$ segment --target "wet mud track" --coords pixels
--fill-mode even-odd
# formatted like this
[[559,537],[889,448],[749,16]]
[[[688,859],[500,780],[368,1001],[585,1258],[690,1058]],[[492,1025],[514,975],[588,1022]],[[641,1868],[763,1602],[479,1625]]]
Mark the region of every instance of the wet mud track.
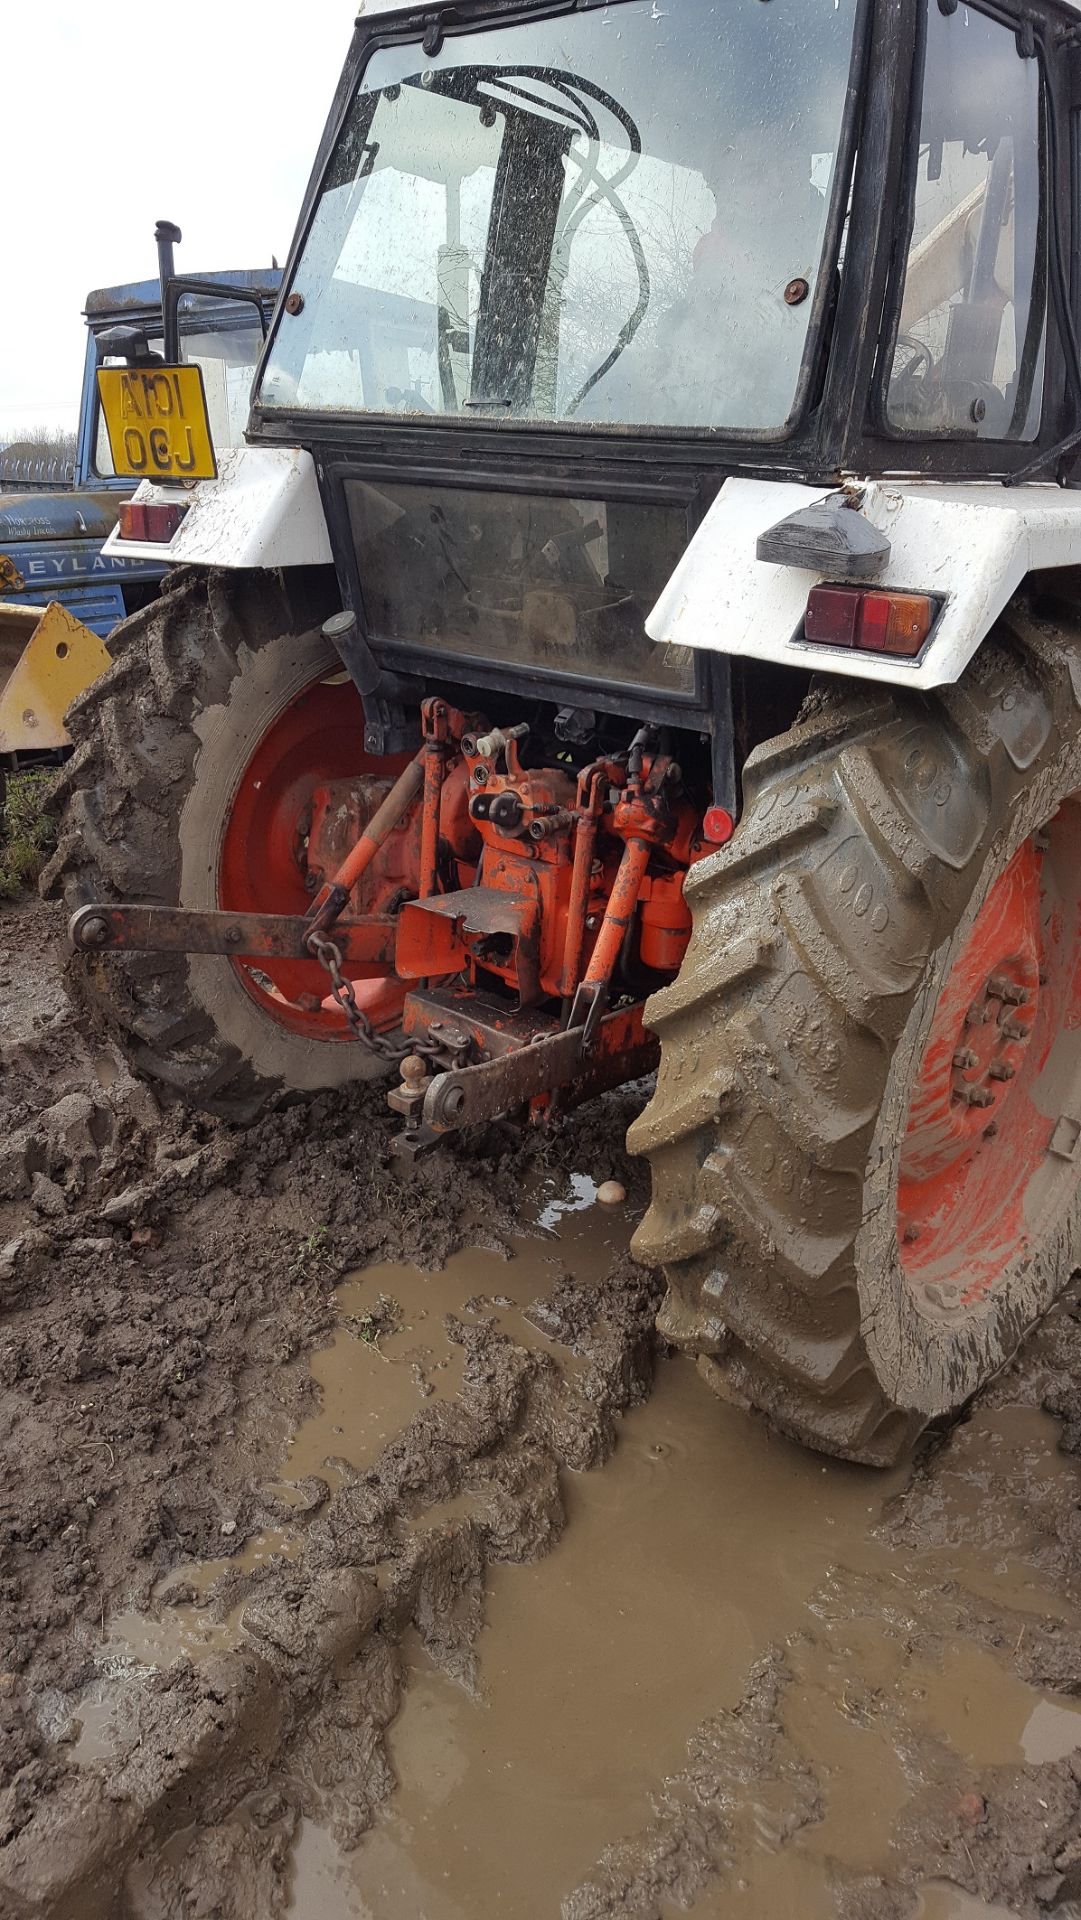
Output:
[[[287,1106],[247,1133],[164,1115],[111,1051],[77,1036],[64,999],[56,918],[33,905],[4,913],[0,973],[0,1915],[304,1920],[693,1914],[947,1920],[1081,1911],[1081,1311],[1070,1294],[963,1423],[889,1478],[816,1460],[715,1399],[690,1365],[658,1348],[651,1331],[659,1284],[624,1252],[645,1193],[620,1144],[628,1107],[618,1099],[579,1117],[550,1142],[485,1140],[465,1159],[438,1158],[403,1187],[388,1164],[389,1125],[376,1095]],[[624,1208],[595,1206],[595,1182],[614,1176],[630,1189]]]

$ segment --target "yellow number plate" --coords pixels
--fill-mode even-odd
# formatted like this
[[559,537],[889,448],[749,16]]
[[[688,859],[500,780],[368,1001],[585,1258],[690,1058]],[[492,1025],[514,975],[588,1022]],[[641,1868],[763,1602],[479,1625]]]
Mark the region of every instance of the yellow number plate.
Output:
[[97,372],[99,394],[116,474],[154,480],[215,478],[217,474],[201,369],[195,365],[105,368]]

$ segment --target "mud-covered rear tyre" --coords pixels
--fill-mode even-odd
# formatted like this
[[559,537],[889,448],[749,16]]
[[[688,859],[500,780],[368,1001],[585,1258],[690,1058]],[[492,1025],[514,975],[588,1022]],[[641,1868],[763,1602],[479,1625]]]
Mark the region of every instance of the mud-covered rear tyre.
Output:
[[[287,699],[340,664],[318,628],[335,604],[333,585],[318,575],[212,573],[177,575],[160,598],[126,618],[109,638],[114,664],[77,699],[66,720],[76,746],[53,791],[60,822],[57,848],[42,876],[42,892],[74,909],[93,899],[216,907],[215,856],[235,785],[260,736]],[[282,1089],[314,1089],[366,1076],[356,1045],[317,1043],[285,1030],[261,1013],[229,964],[212,955],[75,955],[71,972],[72,991],[92,1020],[116,1036],[136,1070],[163,1094],[227,1119],[250,1120]]]
[[[964,1284],[964,1248],[925,1284],[914,1284],[902,1243],[921,1229],[898,1230],[898,1184],[913,1088],[927,1071],[928,1033],[987,897],[1030,837],[1054,817],[1066,820],[1063,859],[1080,836],[1081,814],[1061,804],[1081,788],[1081,625],[1072,609],[1030,600],[1014,603],[958,684],[924,697],[833,685],[814,698],[793,729],[755,752],[745,770],[745,815],[732,843],[694,869],[687,889],[695,928],[679,979],[649,1003],[647,1017],[662,1039],[657,1091],[628,1141],[652,1160],[653,1201],[634,1243],[639,1258],[666,1268],[670,1291],[659,1322],[665,1335],[694,1354],[719,1393],[762,1410],[788,1435],[831,1454],[881,1466],[899,1457],[927,1421],[956,1409],[1012,1355],[1025,1331],[1055,1300],[1078,1261],[1081,1050],[1075,952],[1067,1018],[1055,1017],[1061,1121],[1049,1107],[1020,1237],[987,1290]],[[1081,901],[1066,902],[1075,940]],[[1009,1153],[1009,1106],[999,1138]],[[1032,1099],[1047,1106],[1043,1080]]]

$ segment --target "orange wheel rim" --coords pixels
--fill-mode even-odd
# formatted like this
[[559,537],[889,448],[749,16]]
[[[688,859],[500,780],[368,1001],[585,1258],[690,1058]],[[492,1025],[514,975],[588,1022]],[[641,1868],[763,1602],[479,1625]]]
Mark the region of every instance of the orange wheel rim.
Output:
[[1048,827],[1022,844],[993,886],[958,952],[938,999],[907,1113],[897,1188],[897,1240],[900,1262],[908,1283],[932,1306],[957,1311],[978,1308],[1031,1238],[1028,1200],[1036,1175],[1046,1166],[1057,1121],[1044,1073],[1060,1036],[1081,1027],[1081,886],[1077,885],[1081,846],[1077,807],[1063,806]]
[[[303,914],[312,902],[306,855],[314,789],[319,785],[365,774],[398,774],[409,755],[377,760],[363,751],[363,707],[354,686],[341,680],[319,679],[290,701],[263,735],[243,771],[234,794],[221,843],[217,882],[218,905],[240,911]],[[341,1041],[347,1032],[344,1018],[327,993],[327,974],[315,961],[273,960],[231,963],[244,988],[268,1016],[287,1029],[312,1039]],[[393,1024],[401,1002],[392,995],[388,1021],[378,1016],[374,1024]],[[360,969],[357,980],[394,979],[373,969]]]

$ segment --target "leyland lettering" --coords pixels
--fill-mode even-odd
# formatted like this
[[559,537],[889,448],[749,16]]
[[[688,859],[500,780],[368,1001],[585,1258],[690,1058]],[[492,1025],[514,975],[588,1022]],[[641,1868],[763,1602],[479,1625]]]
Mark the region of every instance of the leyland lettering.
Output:
[[195,365],[105,368],[98,371],[98,386],[116,472],[138,478],[163,479],[214,478],[217,470],[209,426],[201,369]]

